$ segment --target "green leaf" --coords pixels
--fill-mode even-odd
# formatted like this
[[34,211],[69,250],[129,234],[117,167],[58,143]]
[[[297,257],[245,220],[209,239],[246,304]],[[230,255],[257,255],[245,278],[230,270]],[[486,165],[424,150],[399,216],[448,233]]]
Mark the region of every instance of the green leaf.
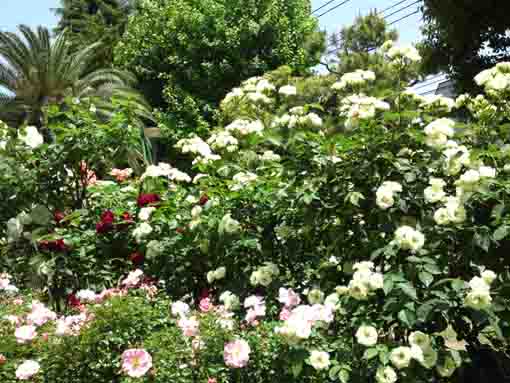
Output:
[[417,318],[416,319],[416,314],[412,311],[405,309],[406,310],[401,310],[398,314],[398,316],[399,320],[409,328],[413,327],[416,322]]
[[434,279],[433,275],[427,272],[423,271],[419,273],[418,276],[421,282],[427,287],[429,287],[433,281]]
[[341,370],[339,374],[339,378],[342,383],[348,383],[350,376],[350,375],[349,371],[345,370]]
[[497,228],[493,234],[493,238],[495,241],[499,241],[503,239],[508,235],[510,231],[508,226],[504,225],[502,225],[498,229]]
[[337,366],[332,367],[329,371],[329,378],[332,380],[337,380],[339,372],[340,372],[341,368],[341,367],[337,365]]
[[417,293],[415,288],[409,283],[403,283],[398,286],[406,295],[407,295],[411,298],[416,300],[417,298]]
[[363,358],[368,360],[372,359],[378,355],[378,351],[377,348],[368,348],[370,349],[366,349],[363,355]]
[[383,287],[384,294],[387,295],[393,290],[394,284],[393,280],[390,278],[384,278]]
[[475,244],[486,252],[488,252],[490,244],[490,240],[488,235],[479,233],[476,233],[473,239]]
[[297,378],[301,373],[303,369],[303,363],[301,362],[296,362],[298,363],[295,363],[291,366],[291,370],[294,377]]

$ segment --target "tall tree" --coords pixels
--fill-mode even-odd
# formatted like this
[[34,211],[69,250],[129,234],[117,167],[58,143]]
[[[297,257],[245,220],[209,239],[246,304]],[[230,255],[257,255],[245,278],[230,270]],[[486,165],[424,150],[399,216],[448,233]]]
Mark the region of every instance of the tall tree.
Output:
[[61,6],[55,10],[60,19],[55,31],[58,34],[65,30],[69,31],[68,39],[72,45],[72,50],[78,50],[97,42],[102,42],[98,50],[96,62],[99,67],[104,67],[111,66],[113,62],[113,51],[125,30],[128,21],[128,17],[135,9],[134,0],[61,0]]
[[472,78],[482,70],[492,66],[498,62],[510,60],[510,16],[510,1],[488,0],[483,1],[473,0],[425,0],[424,5],[425,26],[423,32],[425,38],[422,44],[422,55],[424,59],[424,69],[431,74],[440,71],[446,72],[455,80],[457,87],[460,91],[470,91],[476,88]]
[[142,3],[133,17],[122,40],[117,46],[115,54],[116,63],[132,70],[139,76],[151,101],[167,110],[175,118],[178,128],[192,127],[200,122],[201,116],[210,116],[219,102],[231,88],[238,85],[243,79],[260,74],[286,64],[297,70],[304,71],[318,63],[324,45],[323,36],[318,30],[318,21],[310,15],[310,1],[306,0],[153,0]]
[[95,51],[100,43],[93,44],[74,53],[71,52],[66,31],[62,33],[52,42],[47,28],[39,27],[36,31],[32,31],[29,27],[21,25],[19,30],[24,39],[17,34],[9,32],[0,32],[0,101],[0,119],[10,123],[18,124],[23,121],[41,128],[44,123],[43,108],[51,102],[59,103],[63,101],[66,96],[83,97],[90,96],[100,96],[107,100],[114,94],[124,97],[133,97],[143,106],[141,98],[131,87],[136,83],[133,75],[127,72],[111,68],[91,70],[91,65],[95,58]]

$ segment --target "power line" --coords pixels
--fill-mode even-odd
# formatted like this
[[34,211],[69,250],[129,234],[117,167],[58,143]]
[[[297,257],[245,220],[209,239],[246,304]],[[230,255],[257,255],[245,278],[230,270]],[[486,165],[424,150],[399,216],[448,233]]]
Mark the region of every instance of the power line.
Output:
[[420,10],[419,9],[414,12],[408,14],[388,24],[389,26],[394,25],[394,24],[399,22],[411,16],[420,12]]
[[[411,16],[420,12],[419,8],[418,10],[417,10],[402,17],[388,24],[389,26],[392,25],[393,25]],[[336,52],[341,48],[333,48],[327,52],[328,55],[332,53]],[[372,48],[367,51],[370,52],[376,49],[377,48]],[[383,19],[386,20],[387,16]]]
[[344,1],[337,5],[327,10],[319,15],[315,16],[318,18],[319,18],[334,10],[347,3],[353,0],[344,0]]
[[394,8],[401,4],[407,2],[405,1],[410,1],[408,0],[404,0],[397,2],[398,3],[391,5],[393,6],[388,7],[381,11],[377,13],[379,15],[385,13],[385,12]]
[[418,0],[413,3],[403,7],[397,10],[390,14],[385,16],[384,19],[386,19],[396,14],[401,12],[402,11],[411,7],[414,5],[418,4],[418,3],[422,2],[422,0]]
[[338,0],[330,0],[321,6],[311,11],[312,14],[316,12],[334,2]]

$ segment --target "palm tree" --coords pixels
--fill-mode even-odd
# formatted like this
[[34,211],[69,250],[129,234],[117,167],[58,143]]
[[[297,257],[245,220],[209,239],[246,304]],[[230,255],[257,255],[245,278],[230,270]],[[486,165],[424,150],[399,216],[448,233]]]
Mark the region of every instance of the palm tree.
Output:
[[50,34],[46,28],[39,26],[35,32],[26,26],[20,25],[19,30],[24,39],[12,32],[0,32],[0,68],[0,119],[15,125],[24,122],[41,128],[44,124],[44,107],[50,103],[61,103],[68,96],[80,98],[98,96],[103,100],[102,105],[107,112],[109,99],[113,94],[125,98],[131,98],[142,115],[149,116],[149,108],[140,95],[132,88],[137,80],[132,74],[113,68],[90,70],[95,58],[95,52],[101,43],[94,44],[71,53],[66,30],[59,34],[54,41],[50,41]]

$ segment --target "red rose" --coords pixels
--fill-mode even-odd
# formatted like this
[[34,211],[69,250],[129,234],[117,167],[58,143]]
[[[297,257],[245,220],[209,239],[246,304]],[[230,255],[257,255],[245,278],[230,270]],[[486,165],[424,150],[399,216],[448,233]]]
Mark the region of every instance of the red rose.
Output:
[[74,293],[68,295],[67,300],[68,305],[72,307],[79,307],[81,306],[81,302],[76,296]]
[[101,214],[101,221],[104,223],[113,223],[114,219],[114,213],[109,210],[105,211]]
[[54,242],[53,247],[54,245],[54,250],[57,251],[63,252],[67,251],[67,247],[65,244],[63,239],[59,239],[55,241],[52,242]]
[[133,264],[138,265],[140,265],[144,260],[144,256],[142,253],[138,252],[133,252],[129,257],[129,258]]
[[55,220],[58,225],[62,219],[63,220],[65,218],[65,214],[62,212],[58,210],[57,209],[54,213],[54,220]]
[[199,201],[199,205],[203,206],[204,205],[209,201],[209,196],[208,198],[207,194],[205,194],[201,196]]
[[137,202],[139,207],[144,207],[150,204],[152,204],[160,201],[160,199],[159,195],[152,193],[148,193],[150,194],[142,194],[138,197]]
[[113,227],[112,223],[108,222],[104,222],[102,221],[96,224],[96,232],[99,234],[103,234],[109,232]]
[[133,221],[133,219],[129,212],[126,212],[122,213],[121,217],[124,221],[131,222]]
[[184,234],[185,230],[184,228],[178,227],[177,229],[176,227],[176,232],[180,234]]

